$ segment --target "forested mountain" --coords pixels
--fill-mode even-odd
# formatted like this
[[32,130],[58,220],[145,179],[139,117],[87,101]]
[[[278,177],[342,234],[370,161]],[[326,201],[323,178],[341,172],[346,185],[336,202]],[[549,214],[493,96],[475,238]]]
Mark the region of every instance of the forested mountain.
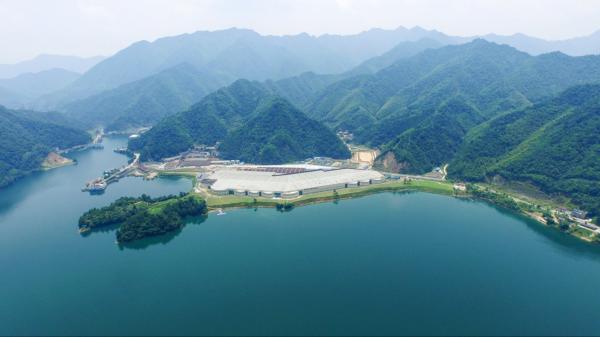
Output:
[[253,82],[245,80],[238,80],[231,85],[208,95],[189,109],[164,119],[139,138],[129,142],[129,149],[140,152],[142,160],[154,160],[175,155],[188,149],[195,144],[213,144],[218,141],[223,140],[229,131],[241,126],[249,118],[261,101],[271,94],[260,82]]
[[227,159],[238,159],[246,162],[268,164],[279,164],[302,160],[316,156],[324,156],[336,158],[348,158],[350,154],[349,150],[333,132],[321,123],[311,119],[283,98],[276,97],[263,100],[251,119],[240,127],[230,133],[219,147],[222,156]]
[[182,63],[188,63],[205,73],[211,73],[215,76],[233,81],[240,78],[255,80],[280,79],[311,71],[318,73],[342,73],[370,58],[384,53],[402,41],[413,41],[428,37],[444,44],[461,42],[465,39],[450,37],[435,31],[429,31],[418,28],[408,29],[401,27],[395,30],[373,29],[359,34],[343,36],[334,35],[312,36],[305,34],[290,36],[264,36],[250,30],[240,29],[232,29],[210,32],[204,31],[159,39],[153,42],[140,41],[97,64],[69,87],[41,99],[37,105],[42,108],[56,108],[74,100],[82,99],[119,86],[128,83],[142,79]]
[[[316,94],[314,100],[306,108],[309,116],[322,121],[334,129],[348,129],[354,132],[359,142],[382,146],[392,167],[407,172],[422,173],[451,159],[458,145],[470,128],[503,112],[525,107],[549,95],[557,93],[573,85],[600,81],[600,56],[571,57],[558,53],[547,54],[534,57],[508,46],[494,44],[481,39],[465,44],[426,50],[412,57],[400,60],[388,67],[372,75],[360,75],[336,82]],[[444,148],[437,150],[438,144],[444,144]]]
[[464,144],[449,166],[449,173],[451,177],[475,181],[489,180],[499,176],[510,181],[522,181],[532,183],[547,193],[567,195],[579,205],[591,211],[596,215],[600,214],[600,85],[585,85],[571,88],[556,97],[522,110],[515,111],[495,118],[472,130],[466,138]]
[[[100,125],[104,126],[107,131],[122,130],[132,127],[147,126],[152,125],[164,117],[186,109],[210,92],[228,84],[230,78],[215,76],[210,72],[201,72],[188,63],[183,63],[143,79],[122,85],[116,88],[65,105],[62,109],[70,116],[81,121],[90,128]],[[329,85],[339,80],[353,76],[354,71],[338,74],[322,75],[309,72],[276,81],[268,80],[263,83],[266,89],[289,100],[295,105],[301,107],[305,106],[311,102],[315,94]],[[385,61],[377,61],[368,66],[369,71],[385,63],[405,57],[420,48],[425,48],[433,44],[432,40],[419,41],[415,42],[407,42],[399,44],[404,48],[393,48],[405,50],[405,53],[396,52],[384,56]],[[18,97],[11,93],[4,95],[0,93],[0,97]]]
[[80,76],[80,74],[59,68],[57,68],[34,73],[28,73],[22,74],[13,78],[5,79],[0,79],[0,88],[11,94],[0,95],[0,104],[13,108],[21,108],[26,107],[37,98],[41,96],[61,89],[73,82]]
[[[377,72],[399,60],[419,54],[423,50],[471,41],[473,37],[455,37],[417,27],[410,29],[400,27],[394,30],[374,29],[354,35],[340,36],[336,35],[310,36],[306,34],[291,36],[263,36],[250,30],[234,29],[210,32],[199,32],[164,38],[151,42],[143,41],[136,43],[101,62],[65,88],[43,93],[42,97],[35,96],[35,102],[26,106],[41,110],[56,110],[65,111],[93,124],[101,124],[110,129],[122,129],[134,126],[147,126],[162,117],[186,108],[212,90],[241,78],[263,81],[295,78],[301,80],[309,79],[298,75],[308,72],[333,75],[313,76],[307,86],[300,86],[292,80],[287,82],[295,92],[284,95],[296,105],[312,114],[312,109],[307,107],[315,98],[306,94],[305,89],[314,84],[330,84],[336,80]],[[380,107],[382,97],[369,97],[370,93],[361,92],[351,88],[355,96],[343,96],[338,100],[327,96],[326,101],[336,101],[335,105],[317,103],[316,109],[329,110],[334,121],[327,124],[336,127],[338,118],[333,115],[349,113],[349,118],[340,117],[351,124],[341,123],[340,127],[352,129],[361,124],[374,122],[371,109]],[[31,97],[6,87],[0,96],[4,103],[13,106],[23,106],[22,101],[31,101]],[[520,34],[511,37],[489,36],[510,44],[515,40],[523,48],[528,45]],[[171,70],[184,65],[197,69],[187,75]],[[367,80],[364,85],[378,91],[377,85]],[[190,78],[194,73],[203,74],[194,79]],[[201,88],[192,93],[193,86]],[[539,44],[536,39],[530,46]],[[362,104],[364,93],[367,102]],[[180,80],[174,76],[183,76]]]
[[[203,31],[158,39],[153,42],[142,41],[135,43],[93,67],[80,79],[67,88],[41,99],[37,104],[37,108],[56,108],[74,100],[81,99],[124,84],[142,79],[187,61],[202,72],[214,72],[213,76],[218,76],[232,80],[243,78],[255,80],[279,79],[297,75],[309,71],[325,74],[340,73],[348,71],[369,59],[387,53],[410,53],[410,49],[390,51],[398,43],[423,39],[442,45],[466,43],[478,37],[462,37],[450,36],[434,30],[427,30],[417,27],[409,29],[401,27],[393,30],[374,29],[353,35],[333,35],[311,36],[305,33],[291,36],[264,36],[250,30],[235,28],[213,32]],[[572,55],[599,54],[600,50],[598,46],[599,32],[588,36],[560,41],[547,41],[518,34],[510,36],[487,35],[482,38],[510,45],[535,55],[555,51],[560,51]],[[386,55],[366,66],[360,70],[376,70],[386,65]]]
[[39,169],[41,164],[48,153],[56,148],[66,148],[89,142],[91,137],[84,131],[68,126],[69,122],[62,116],[26,111],[19,111],[9,110],[0,106],[0,153],[0,186],[4,186],[21,177],[31,172]]
[[[255,162],[270,163],[304,159],[315,155],[345,157],[349,155],[346,148],[333,133],[320,123],[309,118],[270,88],[258,82],[239,80],[229,86],[218,90],[207,96],[188,110],[169,117],[163,120],[139,138],[129,142],[130,150],[141,152],[142,160],[154,160],[178,154],[190,148],[195,144],[213,144],[219,141],[224,141],[220,148],[225,157]],[[278,156],[272,153],[272,146],[278,147],[281,152]]]
[[98,56],[85,58],[73,56],[55,55],[42,54],[32,59],[13,64],[0,64],[0,79],[12,78],[27,73],[36,73],[53,69],[60,69],[81,74],[85,72],[101,61],[104,57]]
[[103,125],[107,131],[128,129],[132,127],[147,126],[152,125],[164,117],[186,109],[209,93],[228,83],[223,79],[210,73],[202,73],[189,64],[183,63],[154,75],[87,98],[67,104],[63,109],[69,116],[82,121],[91,127]]

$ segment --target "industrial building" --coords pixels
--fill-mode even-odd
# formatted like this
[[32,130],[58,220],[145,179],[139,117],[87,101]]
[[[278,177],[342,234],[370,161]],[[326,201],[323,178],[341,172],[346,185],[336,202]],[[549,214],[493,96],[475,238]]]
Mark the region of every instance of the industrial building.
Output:
[[219,195],[229,195],[292,199],[308,194],[339,189],[376,184],[384,182],[384,178],[381,173],[370,170],[344,169],[336,169],[307,166],[244,166],[220,167],[207,174],[203,175],[202,184],[214,194]]

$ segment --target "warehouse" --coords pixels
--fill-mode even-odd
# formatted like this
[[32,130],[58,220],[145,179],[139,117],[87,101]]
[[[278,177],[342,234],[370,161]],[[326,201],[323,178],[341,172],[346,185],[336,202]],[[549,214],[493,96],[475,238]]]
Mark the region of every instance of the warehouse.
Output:
[[276,166],[260,166],[255,167],[243,166],[218,167],[208,174],[206,179],[212,183],[207,186],[213,194],[220,195],[234,194],[240,196],[244,195],[268,197],[278,197],[286,199],[292,199],[302,195],[351,187],[364,186],[383,182],[383,174],[370,170],[344,169],[315,168],[305,167],[300,168],[288,167],[284,169]]

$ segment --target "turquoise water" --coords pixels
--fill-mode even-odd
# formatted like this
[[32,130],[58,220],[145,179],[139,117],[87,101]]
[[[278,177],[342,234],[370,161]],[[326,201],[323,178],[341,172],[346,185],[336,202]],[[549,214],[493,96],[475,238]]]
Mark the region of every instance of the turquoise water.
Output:
[[122,249],[115,244],[115,231],[97,232],[83,238],[77,231],[77,218],[90,207],[106,205],[121,195],[160,195],[189,190],[191,182],[185,179],[158,179],[150,182],[131,177],[109,186],[105,194],[95,197],[79,191],[83,182],[125,162],[126,158],[111,151],[126,140],[112,138],[105,141],[106,149],[76,153],[79,165],[36,174],[0,192],[0,334],[376,334],[600,334],[600,249],[482,203],[422,193],[376,195],[358,199],[298,208],[284,214],[271,209],[229,211],[223,216],[210,215],[206,220],[198,219],[175,235]]

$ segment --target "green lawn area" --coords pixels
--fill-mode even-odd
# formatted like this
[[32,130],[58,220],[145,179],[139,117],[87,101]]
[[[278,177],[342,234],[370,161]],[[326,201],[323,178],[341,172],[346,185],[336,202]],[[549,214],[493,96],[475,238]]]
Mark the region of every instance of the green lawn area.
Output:
[[[174,199],[170,199],[150,204],[144,202],[140,202],[137,204],[145,204],[146,207],[147,205],[148,212],[151,214],[159,214],[166,206],[170,204],[177,203],[179,200],[179,198],[172,198]],[[203,198],[199,195],[195,194],[191,194],[190,198],[191,197],[199,200],[203,200]]]

